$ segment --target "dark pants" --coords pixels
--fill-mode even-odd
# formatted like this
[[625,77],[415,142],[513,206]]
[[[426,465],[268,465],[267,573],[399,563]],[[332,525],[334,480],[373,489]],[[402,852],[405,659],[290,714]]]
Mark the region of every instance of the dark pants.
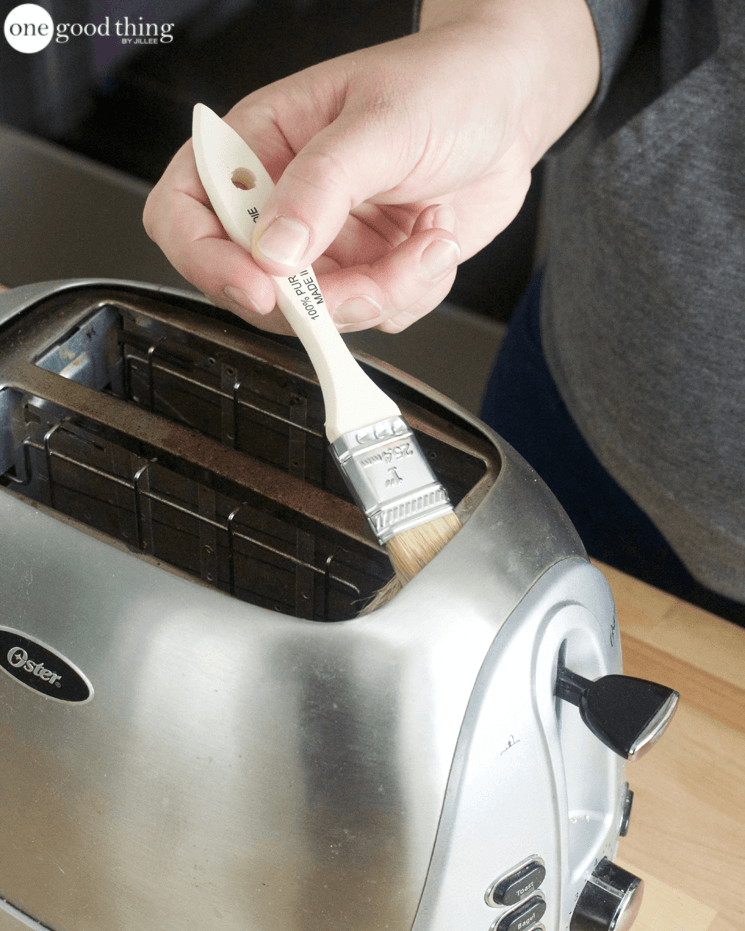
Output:
[[696,582],[653,523],[601,465],[581,435],[559,394],[542,353],[539,325],[540,276],[532,281],[512,319],[487,387],[481,413],[482,419],[515,448],[535,469],[552,490],[569,515],[591,556],[688,601],[745,626],[745,605],[718,595]]

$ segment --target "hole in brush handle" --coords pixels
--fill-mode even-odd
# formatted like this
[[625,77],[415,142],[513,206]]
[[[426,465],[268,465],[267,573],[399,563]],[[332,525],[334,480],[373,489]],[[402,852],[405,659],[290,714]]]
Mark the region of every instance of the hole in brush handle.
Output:
[[231,179],[232,185],[240,190],[246,191],[254,189],[257,183],[256,177],[253,172],[248,169],[243,167],[239,167],[232,172]]

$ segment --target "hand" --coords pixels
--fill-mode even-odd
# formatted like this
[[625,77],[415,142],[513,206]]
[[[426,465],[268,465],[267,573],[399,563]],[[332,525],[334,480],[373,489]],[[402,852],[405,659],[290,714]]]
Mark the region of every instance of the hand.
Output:
[[[337,326],[344,331],[374,326],[392,333],[402,329],[439,304],[452,286],[457,262],[479,251],[516,216],[530,183],[530,169],[557,134],[550,125],[538,131],[529,55],[514,54],[517,31],[510,20],[495,22],[471,15],[453,22],[437,23],[413,36],[328,61],[262,89],[240,101],[225,118],[247,140],[278,184],[256,227],[252,256],[227,239],[198,179],[190,142],[180,150],[147,200],[145,227],[177,269],[216,303],[265,328],[288,332],[275,304],[270,275],[289,275],[312,262]],[[517,10],[529,0],[458,0],[461,12],[482,6]],[[584,5],[583,0],[539,0],[549,6]]]

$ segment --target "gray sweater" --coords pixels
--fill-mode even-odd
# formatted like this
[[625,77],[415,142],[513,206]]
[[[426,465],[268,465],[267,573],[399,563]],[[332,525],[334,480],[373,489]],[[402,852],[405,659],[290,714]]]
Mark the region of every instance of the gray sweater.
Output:
[[542,336],[549,367],[576,423],[600,461],[652,519],[696,578],[719,593],[745,602],[745,0],[588,0],[601,46],[602,84],[589,110],[547,156],[546,205],[547,256],[541,304]]

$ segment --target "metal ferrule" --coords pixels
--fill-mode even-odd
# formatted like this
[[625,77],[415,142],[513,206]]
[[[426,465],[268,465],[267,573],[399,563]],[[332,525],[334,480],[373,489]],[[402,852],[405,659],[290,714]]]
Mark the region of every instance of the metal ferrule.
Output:
[[384,544],[397,534],[453,512],[447,492],[433,472],[411,429],[402,417],[396,416],[355,431],[344,434],[331,444],[332,451],[347,484],[371,526],[380,544]]

